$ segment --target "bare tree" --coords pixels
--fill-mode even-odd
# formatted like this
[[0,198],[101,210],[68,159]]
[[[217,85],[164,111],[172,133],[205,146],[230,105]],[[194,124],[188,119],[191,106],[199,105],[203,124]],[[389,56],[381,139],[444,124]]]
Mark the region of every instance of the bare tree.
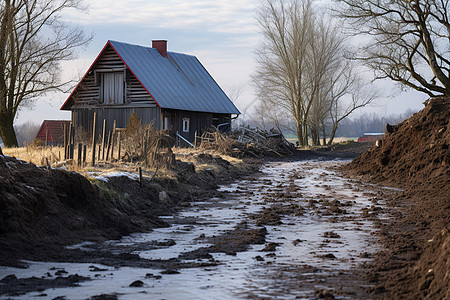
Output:
[[228,88],[226,93],[230,100],[231,100],[235,105],[237,101],[244,92],[245,88],[244,84],[236,84],[238,85],[233,85]]
[[278,112],[282,111],[289,112],[295,121],[298,140],[303,145],[306,138],[305,131],[306,125],[305,111],[309,108],[306,90],[307,72],[309,65],[308,55],[312,54],[307,49],[313,36],[312,28],[314,20],[311,3],[307,0],[301,3],[297,1],[291,1],[285,4],[285,1],[265,0],[258,11],[257,17],[264,39],[262,43],[256,52],[258,66],[253,78],[257,88],[259,96],[264,105],[274,111]]
[[449,44],[450,40],[449,1],[439,0],[413,0],[409,1],[397,0],[334,0],[337,2],[336,9],[339,15],[349,20],[353,34],[363,34],[371,37],[363,48],[363,54],[358,58],[363,61],[374,70],[376,78],[381,79],[387,78],[399,83],[405,87],[409,87],[422,92],[430,96],[443,95],[450,96],[450,73]]
[[[332,145],[339,123],[356,110],[369,104],[377,97],[378,93],[370,88],[367,88],[367,84],[357,77],[350,74],[350,76],[343,76],[344,78],[332,93],[332,98],[329,114],[332,125],[332,128],[328,142],[328,145]],[[343,98],[347,97],[351,98],[346,101]]]
[[315,31],[315,37],[311,43],[312,58],[313,62],[310,73],[313,90],[311,102],[311,110],[307,115],[312,141],[314,145],[320,145],[320,129],[325,130],[325,125],[326,121],[329,117],[329,112],[334,102],[340,101],[341,95],[348,92],[354,76],[353,71],[353,67],[345,57],[346,47],[346,38],[339,33],[339,29],[330,22],[332,21],[322,17],[320,21],[316,22]]
[[85,45],[91,40],[91,36],[85,36],[81,28],[69,26],[62,21],[61,14],[66,9],[83,9],[80,0],[0,0],[0,135],[5,145],[9,147],[18,145],[13,123],[17,112],[20,107],[49,91],[62,90],[68,82],[62,82],[60,78],[60,61],[73,59],[76,55],[76,48]]
[[292,118],[289,113],[285,110],[278,110],[274,109],[269,102],[264,101],[260,101],[256,106],[252,121],[259,127],[266,130],[269,130],[274,127],[277,131],[282,132],[288,131],[292,132],[296,132],[296,126],[292,126],[290,121]]
[[[353,66],[345,57],[346,47],[346,39],[332,21],[326,18],[319,17],[310,0],[265,0],[259,9],[257,17],[264,39],[261,45],[256,52],[258,65],[256,72],[253,76],[261,103],[259,112],[264,113],[272,123],[281,126],[288,123],[286,119],[287,114],[295,121],[297,136],[300,146],[307,146],[310,135],[314,144],[319,144],[320,129],[325,130],[325,123],[331,118],[330,111],[333,108],[340,113],[338,118],[335,113],[333,122],[336,126],[341,119],[353,111],[346,109],[344,115],[341,110],[342,106],[340,102],[346,94],[353,92],[352,85],[357,76],[353,73]],[[366,102],[357,100],[355,109]]]

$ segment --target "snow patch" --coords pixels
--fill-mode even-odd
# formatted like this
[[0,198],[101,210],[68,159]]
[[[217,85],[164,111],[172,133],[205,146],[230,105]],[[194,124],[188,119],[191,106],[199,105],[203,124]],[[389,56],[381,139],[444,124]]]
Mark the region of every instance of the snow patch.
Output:
[[139,179],[139,175],[137,174],[126,172],[110,172],[106,173],[102,173],[101,175],[95,176],[91,176],[99,181],[108,182],[110,177],[127,177],[132,180],[137,180]]

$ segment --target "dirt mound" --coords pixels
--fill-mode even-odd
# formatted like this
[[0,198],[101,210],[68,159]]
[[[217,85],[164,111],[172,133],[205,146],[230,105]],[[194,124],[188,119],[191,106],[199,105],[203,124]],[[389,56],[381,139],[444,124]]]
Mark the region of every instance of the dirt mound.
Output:
[[[376,291],[384,298],[388,292],[392,298],[415,298],[444,299],[450,287],[448,273],[448,237],[439,242],[428,243],[443,231],[447,237],[450,224],[450,152],[450,98],[441,97],[428,100],[424,109],[398,125],[387,125],[385,137],[369,150],[346,167],[347,171],[355,175],[364,175],[383,184],[396,186],[402,189],[388,204],[394,208],[392,212],[396,217],[388,224],[380,225],[381,238],[388,250],[378,256],[373,266],[372,279],[380,283]],[[447,268],[437,267],[443,265]]]
[[387,180],[402,184],[406,182],[419,185],[423,184],[432,185],[448,183],[450,172],[450,152],[449,148],[450,142],[450,98],[435,98],[429,100],[427,105],[423,110],[396,126],[387,125],[386,135],[383,139],[380,147],[374,147],[352,162],[351,167],[360,173],[365,174],[369,173],[377,180]]
[[[64,245],[79,242],[83,240],[100,240],[117,238],[135,231],[141,231],[164,225],[157,217],[158,211],[167,209],[160,204],[156,191],[150,187],[144,187],[146,194],[145,198],[132,199],[109,188],[105,185],[100,187],[92,183],[80,174],[56,169],[48,170],[10,157],[0,156],[0,264],[7,265],[15,265],[18,258],[39,259],[45,254],[49,257],[61,250]],[[124,184],[130,187],[134,184],[138,188],[139,184],[130,180]],[[130,195],[134,194],[129,190]]]

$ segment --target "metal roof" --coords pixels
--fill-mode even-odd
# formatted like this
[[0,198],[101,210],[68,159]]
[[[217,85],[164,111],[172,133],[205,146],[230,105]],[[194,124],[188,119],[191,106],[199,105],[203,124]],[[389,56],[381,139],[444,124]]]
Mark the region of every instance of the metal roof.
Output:
[[168,58],[164,57],[154,48],[129,44],[115,41],[108,41],[130,70],[137,78],[152,96],[161,108],[205,112],[235,114],[239,114],[239,111],[195,56],[172,52],[167,52]]

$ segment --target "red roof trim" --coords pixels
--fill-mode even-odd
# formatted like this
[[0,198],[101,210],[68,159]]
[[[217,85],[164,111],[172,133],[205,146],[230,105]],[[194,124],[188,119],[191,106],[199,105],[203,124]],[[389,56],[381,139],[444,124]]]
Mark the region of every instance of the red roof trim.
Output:
[[66,105],[69,106],[69,101],[81,83],[91,70],[94,65],[98,60],[105,50],[109,43],[109,45],[111,45],[109,41],[108,39],[108,41],[103,48],[94,61],[89,68],[85,74],[74,89],[63,105],[61,106],[60,110],[69,110],[71,106],[70,104],[70,107],[65,107]]
[[127,64],[116,50],[108,40],[108,42],[109,44],[119,57],[122,61],[127,67],[133,75],[139,82],[141,85],[154,100],[157,105],[161,108],[160,104],[158,102],[155,98],[147,89],[142,83],[139,79]]

